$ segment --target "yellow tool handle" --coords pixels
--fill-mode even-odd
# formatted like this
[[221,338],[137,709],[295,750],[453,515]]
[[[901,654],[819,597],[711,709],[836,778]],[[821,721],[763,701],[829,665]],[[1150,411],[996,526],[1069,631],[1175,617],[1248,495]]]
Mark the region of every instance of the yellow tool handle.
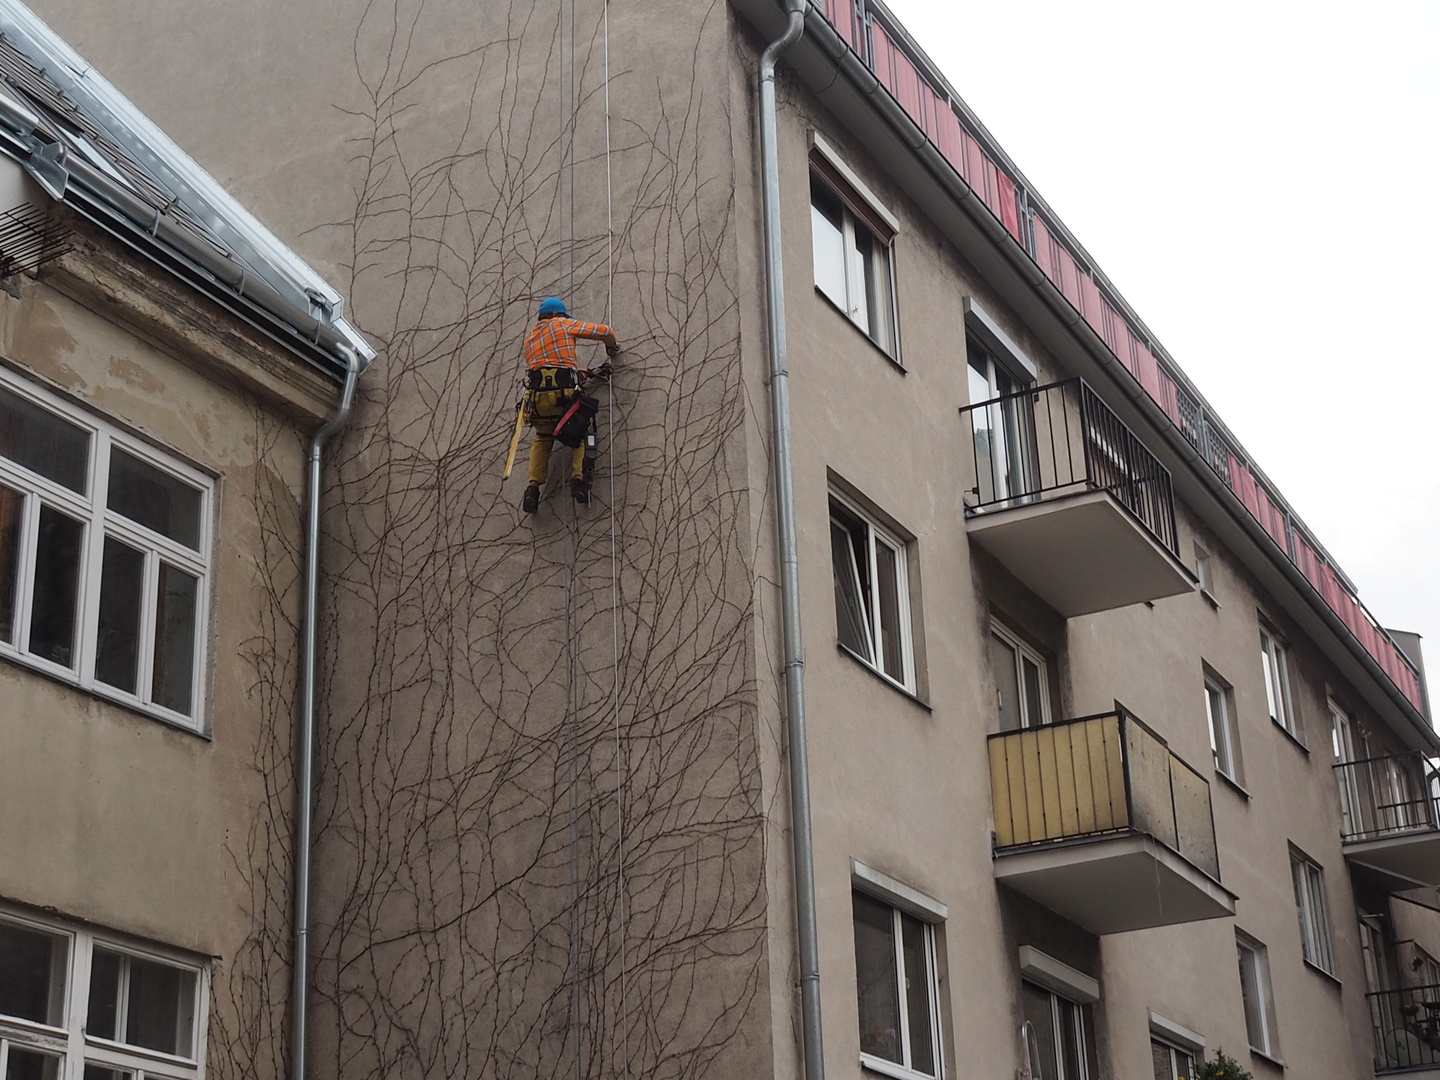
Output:
[[524,417],[524,401],[523,396],[517,408],[517,418],[504,469],[502,479],[508,479],[512,472],[523,425]]

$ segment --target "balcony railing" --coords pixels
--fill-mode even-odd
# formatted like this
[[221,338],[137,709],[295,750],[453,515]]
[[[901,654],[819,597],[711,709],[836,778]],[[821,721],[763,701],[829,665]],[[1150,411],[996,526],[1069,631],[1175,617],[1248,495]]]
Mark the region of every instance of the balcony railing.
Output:
[[1208,781],[1169,750],[1165,740],[1120,706],[1111,713],[989,736],[989,748],[997,853],[1037,845],[1131,833],[1145,834],[1159,841],[1216,882],[1220,877]]
[[972,512],[981,513],[1094,490],[1109,492],[1172,554],[1177,552],[1174,500],[1170,473],[1139,439],[1082,379],[1075,378],[1006,395],[962,408],[971,432],[972,460],[976,482]]
[[1354,842],[1387,838],[1440,829],[1440,778],[1421,752],[1359,760],[1334,766],[1340,793],[1342,816],[1342,839]]
[[1381,1074],[1440,1066],[1440,986],[1423,986],[1368,993],[1366,997],[1370,1012],[1375,1044],[1375,1071]]
[[1418,668],[1357,598],[1355,588],[1193,387],[1089,255],[1029,183],[881,0],[810,0],[812,4],[958,174],[1162,410],[1244,506],[1406,698],[1419,710],[1424,707]]

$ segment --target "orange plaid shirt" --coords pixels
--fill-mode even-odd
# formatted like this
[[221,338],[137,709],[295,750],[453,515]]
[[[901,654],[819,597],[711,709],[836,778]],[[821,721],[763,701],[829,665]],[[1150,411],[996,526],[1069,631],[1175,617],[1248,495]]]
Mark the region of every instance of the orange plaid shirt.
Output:
[[549,367],[574,369],[578,367],[575,342],[579,339],[603,339],[611,333],[610,328],[602,324],[584,322],[562,316],[540,319],[528,332],[523,344],[523,354],[527,369]]

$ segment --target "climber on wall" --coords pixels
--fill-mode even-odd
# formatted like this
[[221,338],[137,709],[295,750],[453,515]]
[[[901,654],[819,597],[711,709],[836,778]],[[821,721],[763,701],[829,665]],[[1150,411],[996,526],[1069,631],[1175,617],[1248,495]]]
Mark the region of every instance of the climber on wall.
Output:
[[[586,379],[607,378],[620,349],[610,326],[573,320],[561,299],[550,297],[540,302],[537,324],[527,333],[522,350],[527,370],[522,416],[535,430],[529,459],[528,482],[521,505],[527,515],[537,512],[542,485],[547,477],[552,446],[556,439],[573,448],[570,472],[571,493],[582,506],[590,501],[593,461],[593,421],[597,404],[581,392]],[[580,338],[604,341],[608,358],[605,364],[593,371],[579,369],[576,357],[576,343]]]

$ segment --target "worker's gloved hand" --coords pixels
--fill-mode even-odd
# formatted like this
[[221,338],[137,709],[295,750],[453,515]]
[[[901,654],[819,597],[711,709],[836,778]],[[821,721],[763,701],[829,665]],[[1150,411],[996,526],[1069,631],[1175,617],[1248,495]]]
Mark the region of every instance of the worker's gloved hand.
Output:
[[606,345],[606,355],[612,360],[618,357],[621,351],[620,346],[616,343],[615,345]]

